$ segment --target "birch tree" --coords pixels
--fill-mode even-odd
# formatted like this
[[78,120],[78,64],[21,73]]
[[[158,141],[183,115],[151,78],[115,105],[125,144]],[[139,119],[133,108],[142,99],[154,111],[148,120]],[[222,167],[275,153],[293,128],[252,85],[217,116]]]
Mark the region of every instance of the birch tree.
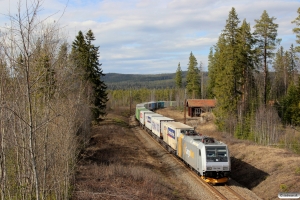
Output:
[[0,89],[0,112],[1,156],[0,161],[1,193],[1,199],[69,199],[70,189],[70,182],[74,174],[74,167],[78,151],[78,134],[84,132],[88,132],[91,118],[86,98],[83,94],[79,78],[79,74],[69,62],[66,44],[64,47],[64,38],[61,38],[62,33],[58,23],[45,20],[39,20],[38,14],[42,7],[42,0],[30,1],[19,1],[17,14],[8,15],[8,19],[12,22],[8,26],[1,28],[0,57],[1,84]]

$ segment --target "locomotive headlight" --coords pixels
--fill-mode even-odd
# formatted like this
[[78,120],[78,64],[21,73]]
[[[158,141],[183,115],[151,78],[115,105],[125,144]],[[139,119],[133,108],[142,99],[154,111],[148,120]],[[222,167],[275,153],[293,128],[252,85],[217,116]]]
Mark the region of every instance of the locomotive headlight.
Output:
[[223,171],[228,171],[230,169],[227,167],[223,167]]
[[212,167],[207,167],[207,170],[212,170]]

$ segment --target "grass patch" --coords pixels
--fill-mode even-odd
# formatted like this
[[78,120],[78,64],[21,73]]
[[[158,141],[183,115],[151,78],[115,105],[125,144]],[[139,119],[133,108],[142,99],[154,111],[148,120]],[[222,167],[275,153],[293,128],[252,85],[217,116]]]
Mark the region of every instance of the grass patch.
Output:
[[295,171],[296,176],[297,175],[300,175],[300,167],[297,167]]
[[289,190],[287,185],[285,184],[280,184],[280,191],[283,192],[288,192],[288,190]]
[[128,123],[118,118],[114,118],[112,119],[115,124],[116,122],[116,124],[121,126],[128,127],[129,126]]

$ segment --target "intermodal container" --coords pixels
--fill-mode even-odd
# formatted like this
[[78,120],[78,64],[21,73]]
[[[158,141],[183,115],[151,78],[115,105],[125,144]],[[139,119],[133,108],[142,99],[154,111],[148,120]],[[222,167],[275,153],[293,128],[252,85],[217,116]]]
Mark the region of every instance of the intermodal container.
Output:
[[139,120],[142,125],[145,125],[146,121],[146,116],[144,116],[148,113],[152,113],[157,114],[147,109],[146,110],[141,110],[140,113],[139,117],[140,115],[140,120]]
[[182,133],[183,133],[188,130],[194,130],[194,128],[179,122],[164,122],[163,125],[163,131],[162,129],[163,135],[163,141],[169,145],[172,149],[177,150],[177,138],[181,132]]
[[145,113],[145,126],[150,130],[152,130],[152,118],[155,117],[161,117],[162,115],[155,113]]
[[163,117],[152,117],[152,131],[157,137],[162,138],[163,138],[162,131],[162,123],[165,122],[170,122],[175,120],[167,117],[161,116]]

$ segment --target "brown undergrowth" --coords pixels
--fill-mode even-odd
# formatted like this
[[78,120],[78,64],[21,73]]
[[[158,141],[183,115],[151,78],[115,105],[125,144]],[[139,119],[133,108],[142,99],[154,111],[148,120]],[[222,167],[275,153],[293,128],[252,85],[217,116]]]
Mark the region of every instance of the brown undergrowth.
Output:
[[164,176],[163,171],[168,170],[163,168],[160,164],[156,162],[156,158],[144,148],[137,138],[132,132],[129,125],[128,122],[129,117],[119,110],[117,113],[111,112],[107,115],[105,120],[99,125],[93,127],[92,132],[92,137],[88,146],[80,156],[76,172],[75,186],[72,198],[73,200],[98,199],[156,199],[196,199],[185,195],[184,188],[180,186],[180,183],[175,184],[169,180],[169,177]]

